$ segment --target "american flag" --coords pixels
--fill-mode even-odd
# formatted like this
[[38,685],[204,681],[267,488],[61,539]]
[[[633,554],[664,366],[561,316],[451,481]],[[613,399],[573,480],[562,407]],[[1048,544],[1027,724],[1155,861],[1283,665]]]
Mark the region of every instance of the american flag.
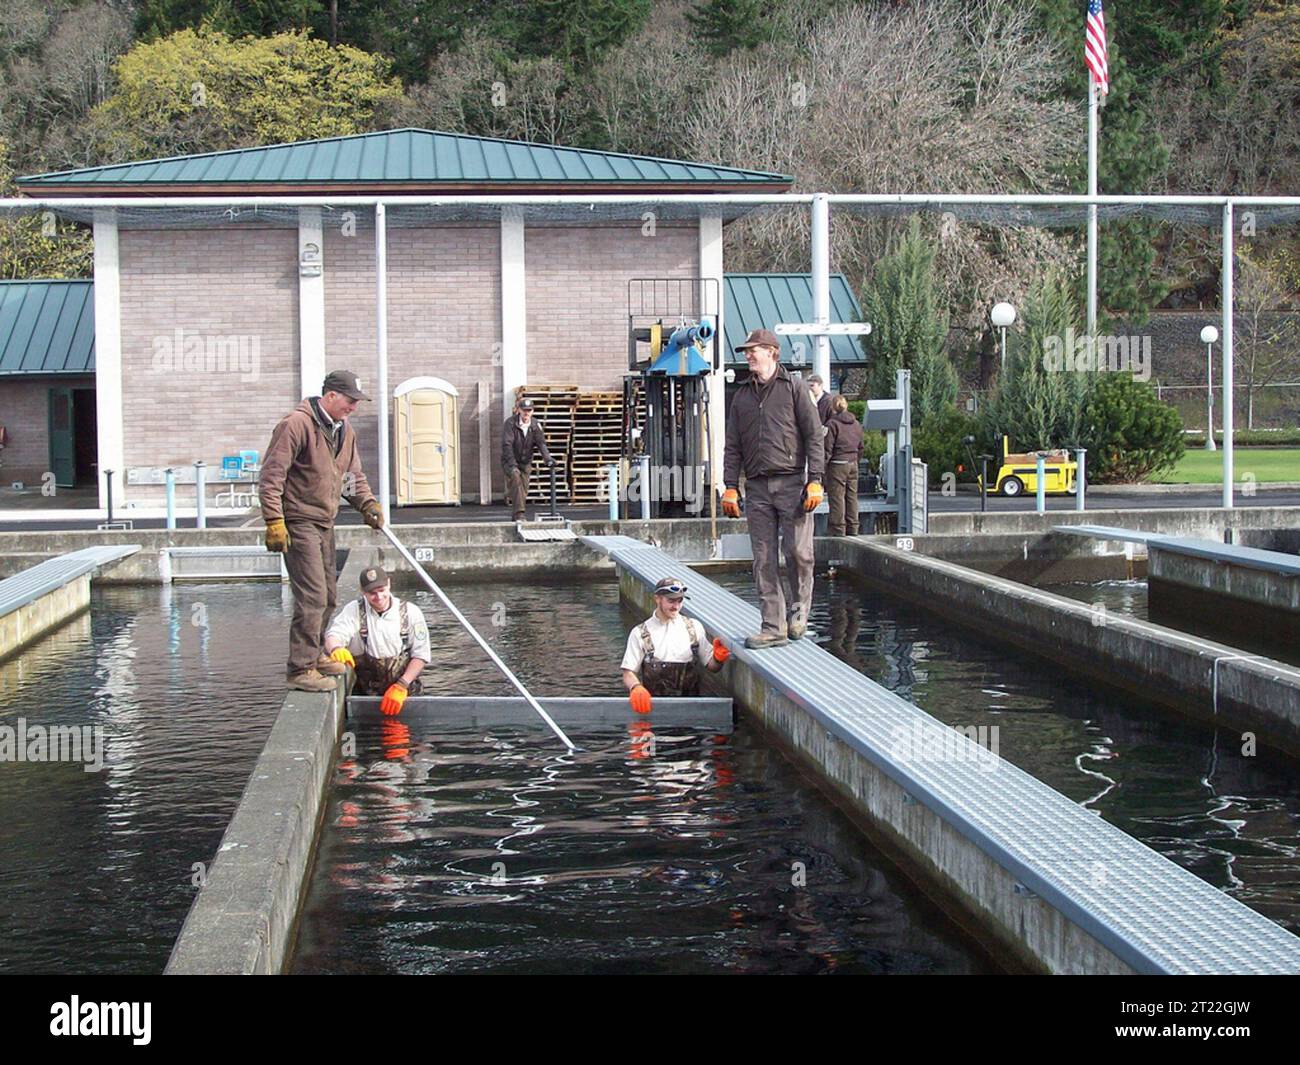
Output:
[[1104,94],[1108,93],[1108,63],[1105,24],[1101,0],[1089,0],[1087,12],[1085,40],[1085,65],[1096,78],[1099,91]]

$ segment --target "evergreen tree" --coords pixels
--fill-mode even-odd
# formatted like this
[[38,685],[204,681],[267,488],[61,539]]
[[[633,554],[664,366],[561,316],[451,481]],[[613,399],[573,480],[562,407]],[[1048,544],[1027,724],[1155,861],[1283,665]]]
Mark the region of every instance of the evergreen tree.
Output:
[[897,369],[906,367],[912,371],[912,421],[919,429],[931,416],[952,407],[957,395],[957,375],[946,352],[949,321],[935,270],[936,247],[922,235],[919,218],[914,216],[897,250],[878,262],[862,303],[871,325],[869,387],[872,396],[893,396]]
[[1029,291],[1022,311],[1023,329],[1010,337],[1006,371],[1000,375],[993,394],[983,411],[988,435],[1004,434],[1010,437],[1013,451],[1026,451],[1078,446],[1082,438],[1081,417],[1091,383],[1089,370],[1079,371],[1067,368],[1073,365],[1073,351],[1068,360],[1062,357],[1074,339],[1083,335],[1076,295],[1071,281],[1052,271]]
[[712,55],[723,56],[735,50],[753,48],[767,40],[771,34],[770,16],[771,5],[760,0],[706,0],[687,12],[687,19]]

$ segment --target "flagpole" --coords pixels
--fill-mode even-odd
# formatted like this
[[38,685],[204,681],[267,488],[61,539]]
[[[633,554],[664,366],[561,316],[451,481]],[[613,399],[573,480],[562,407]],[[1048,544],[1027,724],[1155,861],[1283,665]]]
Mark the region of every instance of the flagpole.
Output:
[[[1092,339],[1096,334],[1097,302],[1098,237],[1097,210],[1095,203],[1088,206],[1087,237],[1087,336]],[[1096,75],[1089,70],[1088,147],[1088,195],[1097,196],[1098,100]]]

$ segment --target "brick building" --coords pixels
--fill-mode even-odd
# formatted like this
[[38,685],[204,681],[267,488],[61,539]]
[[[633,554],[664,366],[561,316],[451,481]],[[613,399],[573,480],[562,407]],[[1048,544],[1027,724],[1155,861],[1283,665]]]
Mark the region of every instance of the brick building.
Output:
[[[495,456],[509,396],[517,385],[559,383],[614,390],[627,370],[627,283],[634,278],[716,278],[722,284],[722,215],[686,205],[673,209],[646,203],[601,210],[473,203],[483,195],[647,195],[787,192],[792,179],[762,172],[414,130],[396,131],[29,176],[18,181],[24,196],[73,201],[59,212],[94,225],[95,431],[98,468],[128,472],[125,497],[137,503],[156,503],[161,489],[147,482],[166,466],[187,467],[198,458],[217,468],[224,455],[265,448],[274,423],[303,396],[316,394],[327,369],[349,367],[370,384],[377,382],[377,249],[374,205],[347,197],[385,197],[389,387],[422,375],[448,381],[459,393],[461,499],[470,502],[503,489]],[[371,482],[378,482],[377,410],[365,403],[353,419]],[[331,197],[311,205],[257,205],[258,196]],[[479,419],[491,423],[489,462],[480,463]],[[403,204],[401,197],[456,196],[455,205]],[[88,202],[116,198],[115,208]]]

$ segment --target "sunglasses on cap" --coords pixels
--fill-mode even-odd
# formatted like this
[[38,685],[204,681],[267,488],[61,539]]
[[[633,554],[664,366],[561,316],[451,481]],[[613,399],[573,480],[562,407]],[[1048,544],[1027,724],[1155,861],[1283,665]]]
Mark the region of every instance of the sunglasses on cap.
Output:
[[658,585],[654,590],[654,594],[658,595],[681,596],[685,594],[687,587],[682,583],[675,581],[671,583]]

